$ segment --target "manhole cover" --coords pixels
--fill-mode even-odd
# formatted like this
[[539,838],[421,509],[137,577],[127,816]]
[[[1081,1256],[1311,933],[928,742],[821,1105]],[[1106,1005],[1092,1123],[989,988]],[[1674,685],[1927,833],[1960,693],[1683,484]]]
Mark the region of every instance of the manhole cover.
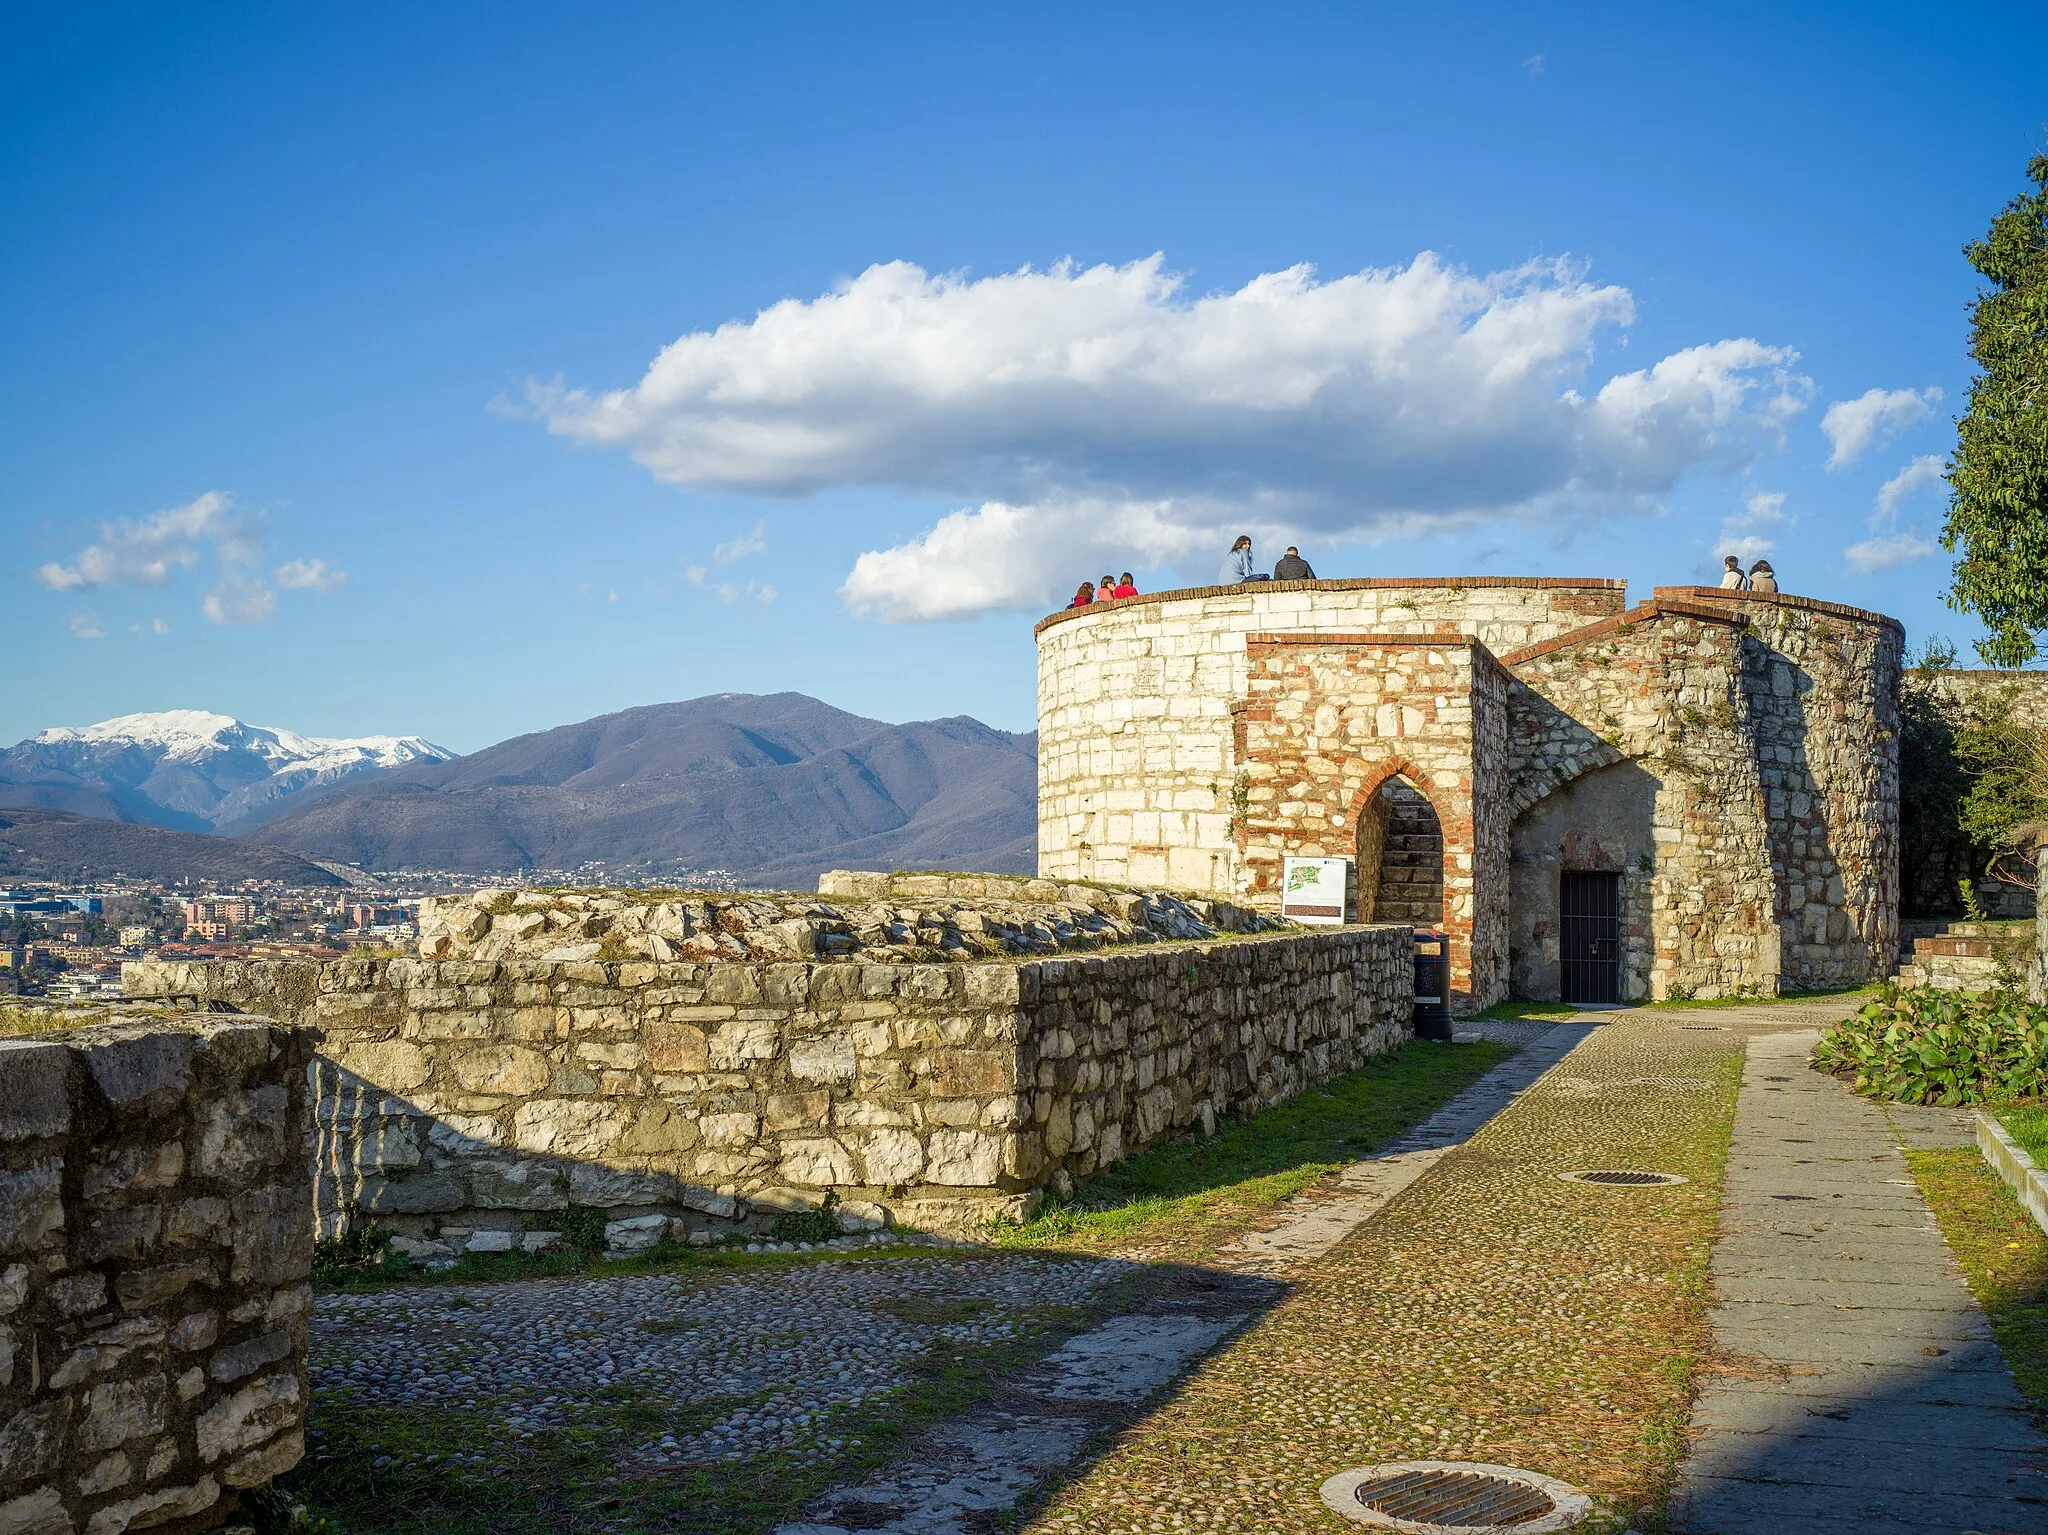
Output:
[[1620,1187],[1635,1187],[1682,1184],[1688,1181],[1683,1175],[1637,1170],[1588,1170],[1558,1174],[1562,1180],[1578,1183]]
[[1590,1513],[1590,1499],[1564,1482],[1517,1468],[1482,1463],[1417,1461],[1387,1464],[1342,1473],[1325,1482],[1320,1493],[1327,1506],[1347,1518],[1381,1528],[1434,1535],[1461,1535],[1465,1532],[1510,1531],[1517,1535],[1541,1535],[1575,1526]]

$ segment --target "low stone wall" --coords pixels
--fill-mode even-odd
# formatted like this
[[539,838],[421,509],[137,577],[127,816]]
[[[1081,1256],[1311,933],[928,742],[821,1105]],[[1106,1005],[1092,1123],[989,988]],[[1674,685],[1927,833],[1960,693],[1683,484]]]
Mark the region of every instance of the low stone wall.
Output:
[[157,1026],[105,1025],[58,1035],[0,1041],[0,1531],[39,1535],[111,1535],[132,1528],[200,1529],[231,1512],[237,1491],[264,1483],[301,1459],[311,1238],[310,1195],[304,1169],[309,1045],[289,1031],[255,1019],[209,1019]]
[[264,1011],[319,1029],[316,1183],[320,1220],[328,1231],[359,1215],[377,1218],[420,1258],[549,1242],[572,1207],[603,1211],[611,1246],[628,1249],[667,1236],[704,1241],[834,1197],[849,1228],[895,1220],[956,1230],[1034,1209],[1044,1186],[1063,1186],[1174,1132],[1273,1104],[1395,1047],[1411,1032],[1412,948],[1407,927],[1381,926],[1118,951],[1085,957],[989,963],[498,963],[413,960],[129,965],[128,993]]

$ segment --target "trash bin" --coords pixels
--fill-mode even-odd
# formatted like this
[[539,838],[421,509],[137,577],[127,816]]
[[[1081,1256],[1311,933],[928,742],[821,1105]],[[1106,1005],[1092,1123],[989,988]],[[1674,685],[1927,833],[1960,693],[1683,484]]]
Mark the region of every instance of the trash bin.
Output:
[[1454,1036],[1448,1002],[1449,959],[1447,934],[1419,929],[1414,931],[1414,1031],[1417,1038],[1449,1041]]

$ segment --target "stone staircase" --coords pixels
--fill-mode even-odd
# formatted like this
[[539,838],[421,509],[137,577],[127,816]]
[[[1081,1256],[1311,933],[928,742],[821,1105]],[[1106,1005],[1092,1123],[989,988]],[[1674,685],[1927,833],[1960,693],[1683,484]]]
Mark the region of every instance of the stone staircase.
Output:
[[1901,964],[1895,979],[1902,986],[1928,986],[1938,989],[1981,991],[1998,985],[2002,975],[2025,974],[2032,960],[2033,928],[2032,921],[1947,922],[1911,921],[1901,924]]
[[1405,923],[1419,928],[1438,929],[1443,922],[1443,840],[1434,807],[1419,792],[1397,780],[1380,791],[1389,808],[1373,918],[1376,922]]

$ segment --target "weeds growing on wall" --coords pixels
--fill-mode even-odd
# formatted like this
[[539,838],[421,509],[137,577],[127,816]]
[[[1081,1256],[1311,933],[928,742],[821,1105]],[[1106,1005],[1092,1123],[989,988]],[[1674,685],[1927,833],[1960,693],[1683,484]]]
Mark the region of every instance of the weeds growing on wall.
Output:
[[1888,991],[1824,1033],[1811,1060],[1818,1069],[1849,1079],[1858,1094],[1895,1101],[1947,1106],[2048,1096],[2048,1009],[2031,1005],[2013,990],[1968,993],[1920,988]]

